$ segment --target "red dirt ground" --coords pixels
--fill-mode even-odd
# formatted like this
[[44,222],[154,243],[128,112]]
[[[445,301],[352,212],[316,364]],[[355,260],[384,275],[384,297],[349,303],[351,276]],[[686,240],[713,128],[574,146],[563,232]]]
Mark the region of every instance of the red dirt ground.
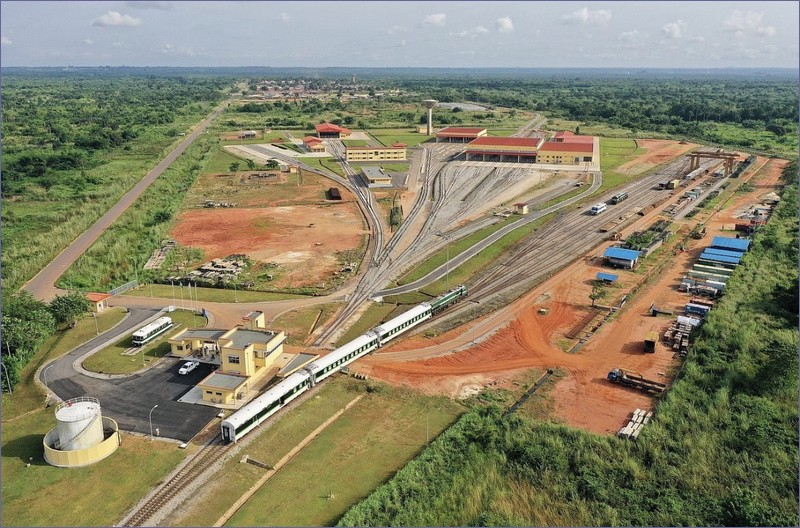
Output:
[[355,203],[342,203],[334,205],[303,205],[263,208],[210,209],[190,210],[179,215],[177,225],[172,232],[172,236],[180,245],[203,248],[207,260],[239,253],[247,254],[254,260],[260,262],[275,262],[281,265],[286,272],[282,279],[275,281],[275,287],[294,287],[315,282],[338,268],[335,252],[358,247],[364,232]]
[[698,145],[691,143],[680,144],[682,143],[672,140],[642,139],[636,139],[638,146],[647,150],[644,154],[619,166],[617,172],[631,176],[637,175],[643,173],[652,168],[669,161],[698,146]]
[[[575,354],[564,353],[558,342],[570,344],[577,342],[563,338],[588,309],[591,279],[602,269],[591,256],[580,260],[533,290],[512,305],[432,339],[417,335],[402,341],[352,366],[355,370],[392,383],[410,386],[427,393],[464,396],[492,383],[505,387],[524,370],[532,368],[561,368],[567,373],[551,393],[557,420],[601,434],[616,432],[635,408],[652,408],[654,400],[644,393],[609,383],[605,378],[613,367],[624,367],[638,371],[651,379],[664,381],[681,362],[660,342],[654,355],[643,353],[643,337],[651,330],[663,331],[672,318],[653,318],[647,311],[652,304],[679,311],[689,296],[676,290],[681,277],[726,220],[726,212],[758,201],[761,195],[775,188],[784,160],[772,160],[765,171],[753,172],[756,190],[733,201],[709,226],[709,232],[703,240],[689,242],[686,251],[671,255],[671,264],[629,302],[619,315],[605,325]],[[603,302],[612,304],[644,276],[628,271],[619,271],[621,288]],[[655,210],[625,230],[624,234],[651,224],[657,217]],[[603,244],[592,253],[599,255],[610,244]],[[536,312],[541,306],[551,309],[545,316]],[[474,325],[478,343],[471,347]],[[694,225],[696,219],[684,223]]]

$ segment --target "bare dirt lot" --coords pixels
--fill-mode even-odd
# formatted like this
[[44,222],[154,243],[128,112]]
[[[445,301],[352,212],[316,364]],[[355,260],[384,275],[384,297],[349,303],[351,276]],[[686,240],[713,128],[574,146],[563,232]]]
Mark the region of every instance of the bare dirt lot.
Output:
[[275,287],[298,287],[317,283],[341,267],[337,262],[336,252],[358,248],[362,237],[365,233],[356,205],[352,202],[333,205],[303,205],[262,208],[204,209],[187,211],[179,215],[178,222],[171,235],[179,244],[203,249],[205,260],[236,254],[246,254],[257,262],[278,264],[280,272],[276,271]]
[[[566,374],[556,385],[550,395],[554,410],[554,419],[601,434],[614,433],[627,422],[627,418],[635,408],[652,408],[655,400],[644,393],[609,383],[605,377],[612,368],[622,367],[637,371],[655,381],[668,382],[682,363],[665,344],[659,343],[654,354],[643,352],[643,338],[650,331],[663,331],[670,323],[671,317],[652,317],[648,310],[652,304],[680,313],[689,296],[676,290],[680,279],[715,235],[733,236],[731,232],[721,232],[721,226],[734,221],[732,214],[750,204],[758,202],[763,194],[775,189],[785,160],[771,160],[762,167],[766,160],[759,158],[755,170],[744,175],[743,180],[751,176],[755,191],[735,196],[709,223],[709,232],[703,240],[689,240],[682,252],[671,247],[684,237],[679,234],[665,247],[659,261],[668,263],[664,270],[653,274],[653,280],[641,288],[620,313],[606,324],[576,353],[565,353],[576,341],[565,337],[587,313],[592,280],[598,271],[607,271],[596,258],[609,244],[603,244],[591,254],[545,282],[508,307],[431,339],[418,335],[402,341],[354,365],[352,369],[389,382],[410,386],[425,392],[463,397],[489,386],[507,389],[519,373],[532,368],[561,368]],[[620,276],[620,288],[612,288],[609,296],[598,302],[614,305],[623,294],[645,278],[644,274],[627,271],[612,271]],[[655,211],[625,230],[641,229],[659,218]],[[699,217],[681,224],[685,234]],[[544,307],[550,311],[543,315],[537,311]],[[477,344],[470,345],[477,335]]]
[[623,164],[617,168],[617,172],[630,176],[639,175],[659,165],[669,161],[699,146],[692,143],[682,143],[672,140],[642,139],[637,139],[636,141],[639,147],[646,149],[647,152],[638,157]]

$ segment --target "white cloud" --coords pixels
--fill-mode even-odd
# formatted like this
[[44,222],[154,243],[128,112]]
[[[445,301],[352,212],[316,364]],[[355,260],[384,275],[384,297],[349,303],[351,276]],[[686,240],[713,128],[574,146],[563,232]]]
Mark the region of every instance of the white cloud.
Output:
[[661,30],[668,38],[675,39],[681,39],[685,34],[688,28],[686,23],[681,20],[677,20],[679,21],[669,23],[663,26]]
[[292,19],[291,15],[285,12],[283,12],[279,15],[279,19],[283,22],[288,22]]
[[489,30],[483,26],[480,25],[468,30],[463,30],[459,32],[452,32],[449,34],[451,37],[466,38],[475,38],[479,35],[485,34],[489,33]]
[[575,22],[587,25],[603,25],[608,23],[611,18],[611,10],[589,10],[587,6],[568,15],[562,15],[562,20],[568,23]]
[[164,54],[173,55],[186,56],[191,57],[195,55],[194,49],[182,47],[177,47],[170,43],[166,43],[160,51]]
[[442,13],[434,14],[429,15],[424,18],[423,23],[426,24],[438,26],[444,26],[446,23],[446,14]]
[[173,4],[170,2],[148,1],[130,1],[125,3],[126,6],[134,9],[147,10],[152,9],[165,11],[173,9]]
[[406,41],[404,38],[402,41],[401,39],[400,45],[403,47],[407,46],[406,45]]
[[12,45],[12,40],[5,36],[0,36],[0,45],[4,46],[8,46]]
[[125,43],[121,41],[116,41],[112,43],[112,47],[117,48],[121,48],[125,47]]
[[764,27],[759,27],[756,31],[760,36],[773,37],[776,35],[777,31],[775,27],[773,26],[766,26]]
[[617,38],[620,41],[631,42],[636,40],[641,37],[641,32],[635,28],[634,30],[621,33]]
[[141,25],[142,20],[128,15],[124,15],[115,11],[109,11],[109,12],[93,20],[91,24],[98,27],[107,27],[118,26],[133,27]]
[[496,24],[498,32],[505,33],[513,32],[514,29],[512,19],[507,16],[496,19]]
[[94,44],[94,41],[92,39],[88,38],[86,38],[85,40],[84,38],[84,43],[88,45],[90,45]]
[[696,36],[689,39],[689,42],[696,42],[700,43],[705,42],[705,38],[702,36]]
[[760,36],[772,37],[776,35],[777,31],[774,26],[769,26],[762,24],[763,20],[764,14],[759,12],[735,10],[724,20],[722,24],[725,31],[734,33],[735,37],[742,38],[748,33],[754,33]]

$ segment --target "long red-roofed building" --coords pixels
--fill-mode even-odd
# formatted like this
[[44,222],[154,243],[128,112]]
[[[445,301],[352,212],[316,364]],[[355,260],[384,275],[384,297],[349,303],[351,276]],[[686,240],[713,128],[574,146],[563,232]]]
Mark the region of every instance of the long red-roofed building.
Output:
[[467,144],[466,155],[466,161],[487,161],[536,162],[538,150],[544,139],[540,138],[496,137],[481,137]]
[[436,133],[436,142],[455,142],[462,143],[471,141],[481,137],[486,136],[487,132],[486,128],[470,127],[446,127]]

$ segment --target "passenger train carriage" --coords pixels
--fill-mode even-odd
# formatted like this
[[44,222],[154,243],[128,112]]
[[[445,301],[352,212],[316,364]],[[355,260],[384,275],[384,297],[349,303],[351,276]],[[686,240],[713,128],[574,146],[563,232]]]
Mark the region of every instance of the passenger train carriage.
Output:
[[467,287],[462,285],[429,302],[423,303],[390,320],[336,349],[275,385],[223,421],[221,425],[223,441],[236,442],[284,406],[304,392],[350,363],[384,345],[398,335],[430,318],[436,313],[453,304],[467,295]]

